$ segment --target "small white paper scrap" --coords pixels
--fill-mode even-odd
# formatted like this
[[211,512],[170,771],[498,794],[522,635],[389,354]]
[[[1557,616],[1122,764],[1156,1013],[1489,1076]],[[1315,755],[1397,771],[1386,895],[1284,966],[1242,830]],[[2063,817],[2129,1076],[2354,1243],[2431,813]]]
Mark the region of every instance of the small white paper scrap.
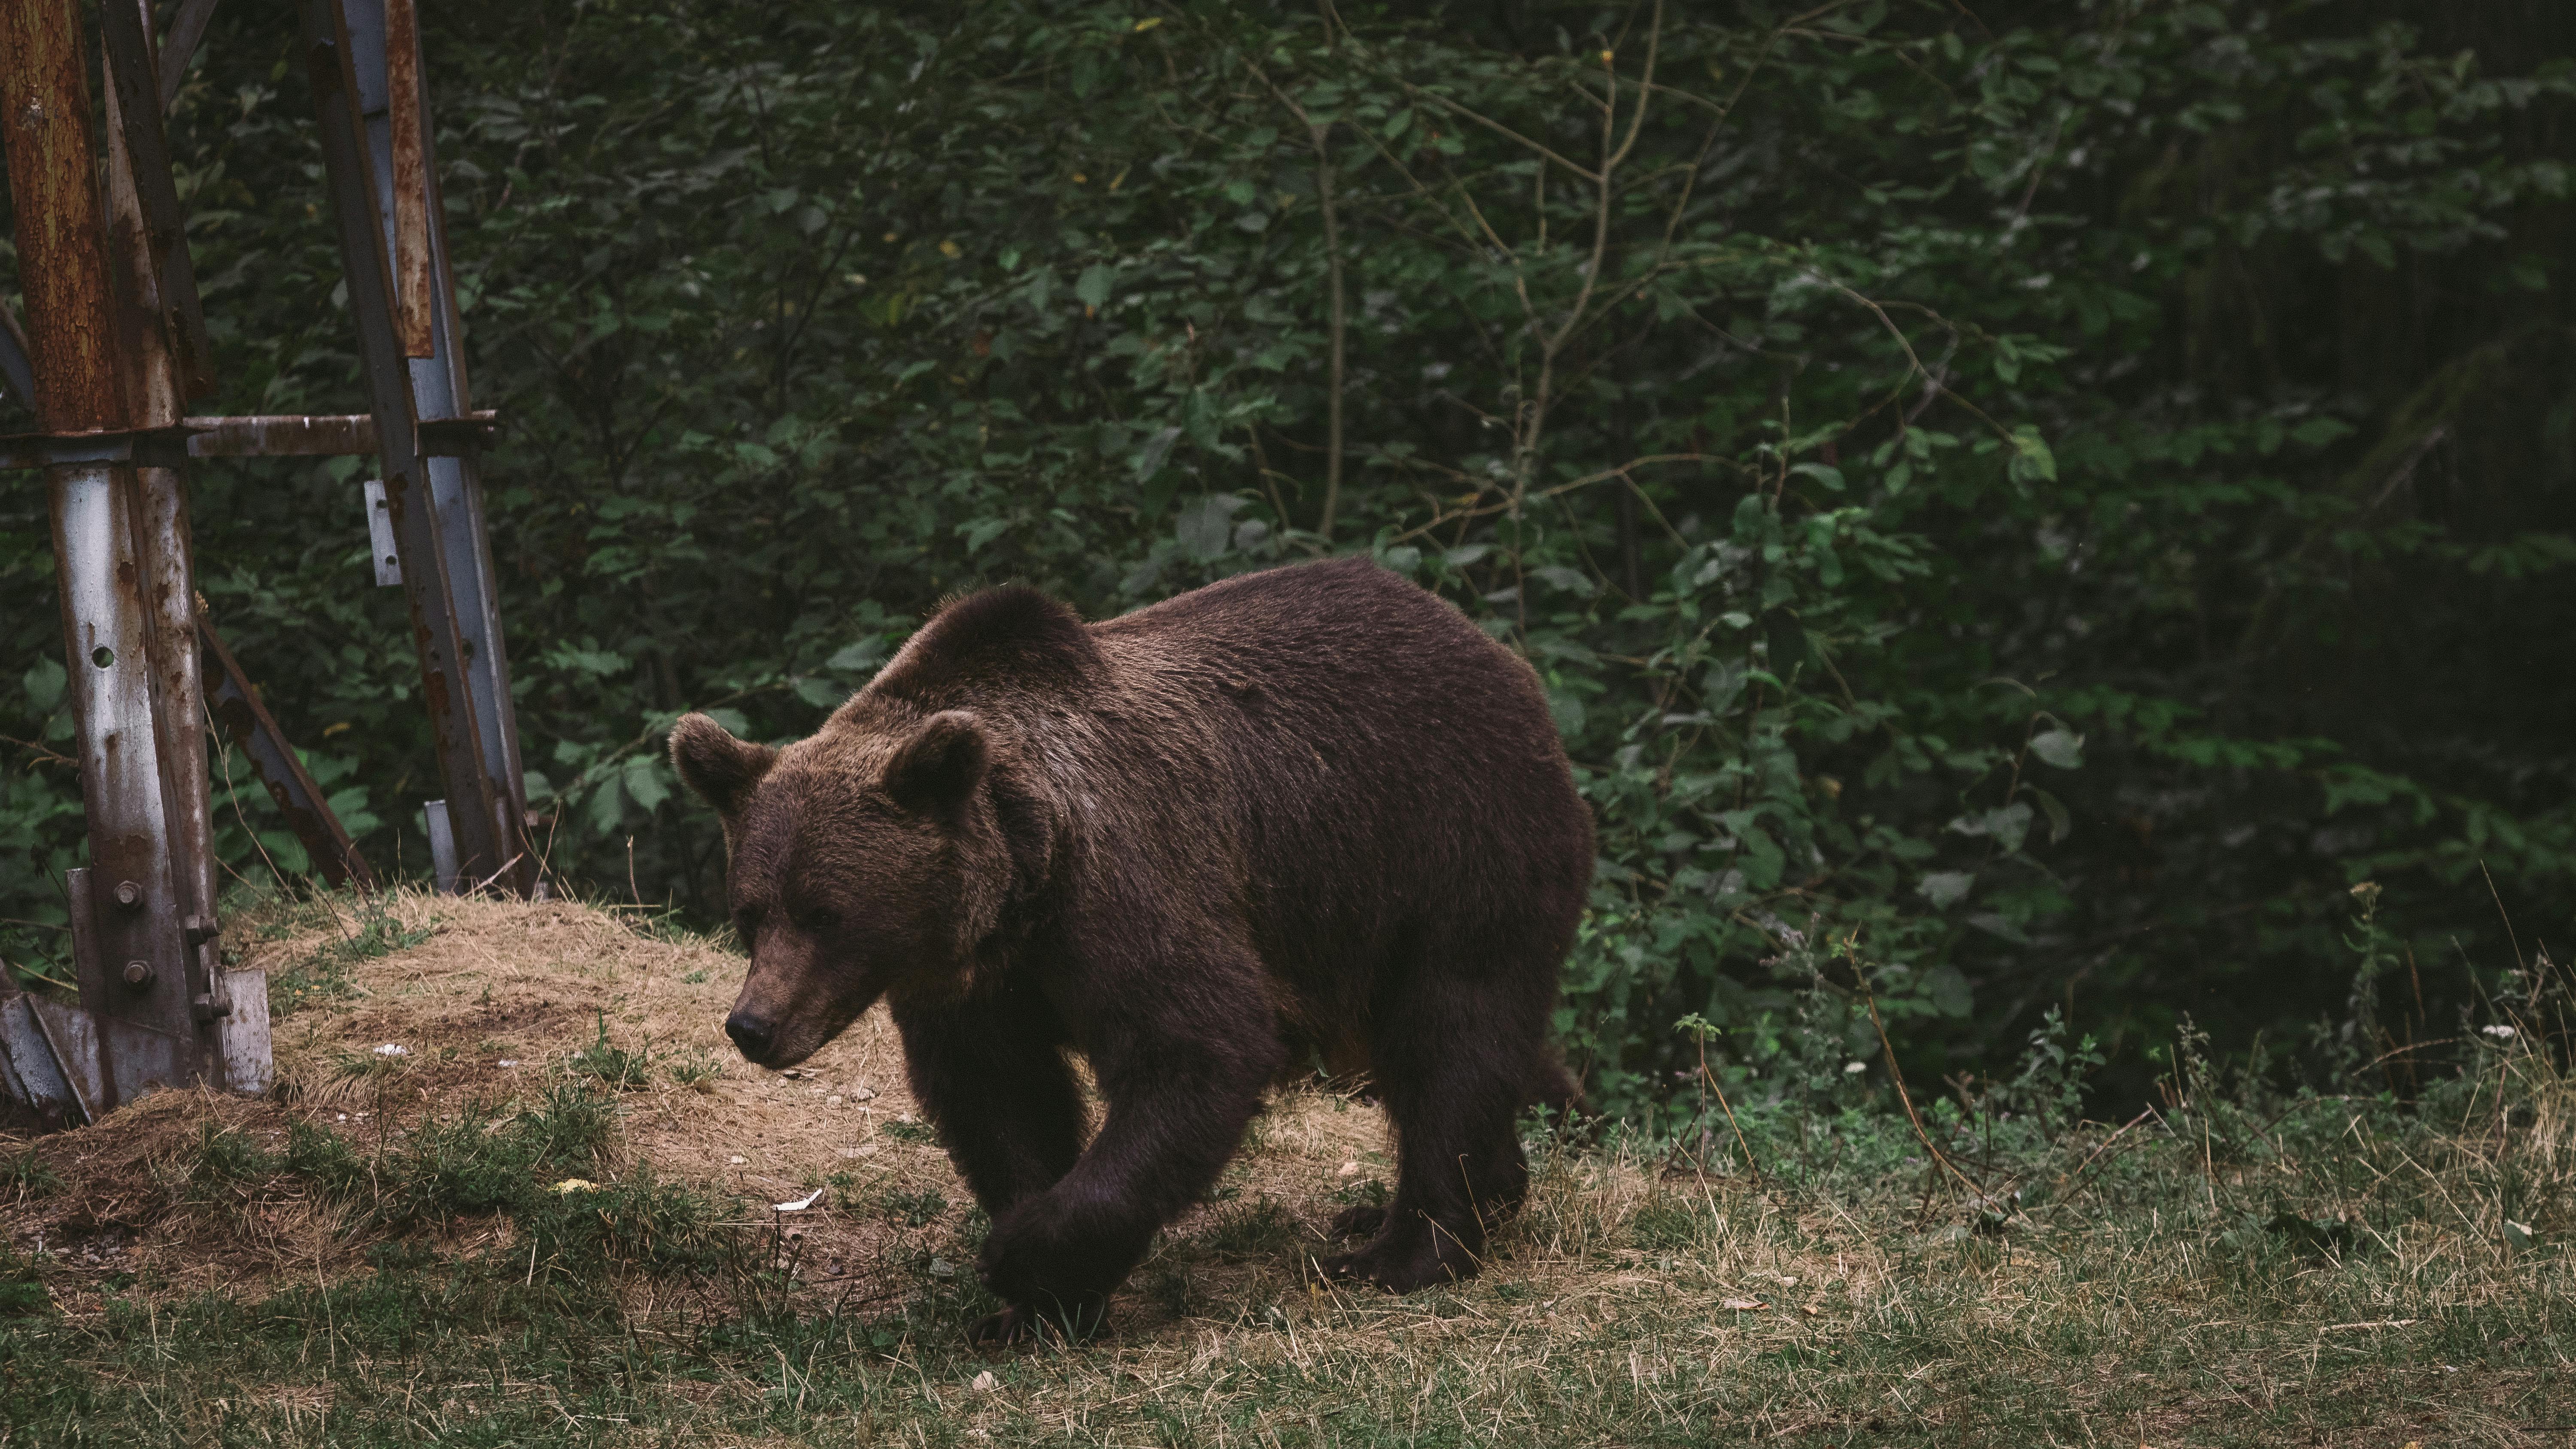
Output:
[[375,1055],[387,1057],[394,1057],[408,1055],[407,1048],[395,1043],[385,1043],[373,1049]]
[[774,1204],[776,1210],[782,1212],[800,1212],[811,1208],[824,1194],[824,1190],[819,1189],[801,1199]]

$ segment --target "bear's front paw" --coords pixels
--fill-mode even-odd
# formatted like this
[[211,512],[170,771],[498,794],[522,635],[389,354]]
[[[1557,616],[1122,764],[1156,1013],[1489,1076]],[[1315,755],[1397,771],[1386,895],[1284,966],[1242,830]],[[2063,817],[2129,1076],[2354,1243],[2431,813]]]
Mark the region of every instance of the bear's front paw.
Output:
[[1025,1305],[1014,1305],[976,1320],[967,1330],[968,1342],[979,1347],[1007,1347],[1036,1342],[1079,1344],[1102,1334],[1106,1327],[1106,1300],[1092,1300],[1056,1309],[1043,1310]]
[[995,1224],[979,1256],[978,1273],[985,1286],[1024,1319],[1079,1341],[1097,1332],[1105,1320],[1108,1293],[1124,1275],[1135,1255],[1123,1237],[1073,1230],[1047,1200],[1041,1197],[1009,1210]]
[[1010,1347],[1034,1340],[1039,1332],[1036,1321],[1015,1306],[979,1318],[967,1328],[968,1342],[979,1347]]
[[998,1348],[1041,1342],[1077,1344],[1103,1334],[1106,1327],[1106,1301],[1095,1301],[1058,1312],[1048,1312],[1017,1304],[975,1320],[966,1331],[969,1343],[977,1347]]

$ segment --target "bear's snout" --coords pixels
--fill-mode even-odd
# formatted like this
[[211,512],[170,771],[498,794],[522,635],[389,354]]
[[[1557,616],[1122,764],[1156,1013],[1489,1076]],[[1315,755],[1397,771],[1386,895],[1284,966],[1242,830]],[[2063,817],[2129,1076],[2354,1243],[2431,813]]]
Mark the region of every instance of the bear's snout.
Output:
[[763,1063],[773,1043],[774,1024],[764,1017],[737,1009],[726,1020],[724,1029],[746,1059],[756,1063]]

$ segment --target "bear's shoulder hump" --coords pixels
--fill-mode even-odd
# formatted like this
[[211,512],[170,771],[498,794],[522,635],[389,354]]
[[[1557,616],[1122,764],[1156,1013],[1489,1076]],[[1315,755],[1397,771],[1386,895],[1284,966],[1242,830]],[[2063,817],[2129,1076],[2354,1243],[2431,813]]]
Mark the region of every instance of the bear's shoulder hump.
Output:
[[972,683],[1023,684],[1052,679],[1079,678],[1100,665],[1100,652],[1088,629],[1069,607],[1026,585],[1009,585],[966,596],[944,606],[908,641],[875,682],[875,692],[918,697]]

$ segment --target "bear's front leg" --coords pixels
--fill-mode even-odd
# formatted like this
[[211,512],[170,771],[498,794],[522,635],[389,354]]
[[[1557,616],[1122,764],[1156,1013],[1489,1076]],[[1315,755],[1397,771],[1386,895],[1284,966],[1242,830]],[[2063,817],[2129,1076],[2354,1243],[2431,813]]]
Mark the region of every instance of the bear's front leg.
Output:
[[905,1046],[907,1073],[914,1097],[936,1126],[953,1163],[988,1215],[998,1220],[1014,1206],[1045,1191],[1071,1170],[1081,1153],[1087,1115],[1063,1054],[1066,1036],[1052,1005],[1031,986],[1008,986],[961,1001],[930,1005],[898,1004],[892,1012]]
[[[1091,1061],[1109,1107],[1102,1129],[1071,1172],[1049,1189],[998,1215],[978,1262],[984,1284],[1012,1306],[1011,1321],[978,1325],[982,1335],[1009,1334],[1034,1321],[1081,1338],[1100,1327],[1108,1296],[1143,1257],[1155,1232],[1205,1194],[1232,1155],[1284,1057],[1266,1003],[1256,996],[1234,1004],[1165,996],[1138,1002],[1142,1008],[1103,1021]],[[1203,975],[1192,982],[1203,994],[1209,983]]]

